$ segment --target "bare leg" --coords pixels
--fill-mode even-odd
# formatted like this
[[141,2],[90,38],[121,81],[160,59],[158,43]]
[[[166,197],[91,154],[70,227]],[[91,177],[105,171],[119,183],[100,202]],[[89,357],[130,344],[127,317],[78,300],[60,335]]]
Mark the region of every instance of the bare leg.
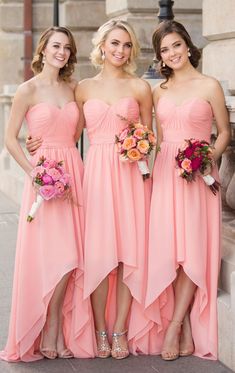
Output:
[[112,356],[118,359],[126,358],[129,354],[127,340],[125,331],[126,329],[126,322],[128,314],[132,300],[132,297],[129,288],[124,284],[123,279],[123,264],[119,263],[118,273],[117,278],[117,304],[116,319],[114,327],[113,340],[112,352]]
[[181,326],[193,297],[196,287],[196,286],[191,280],[185,273],[181,267],[177,279],[175,283],[175,307],[172,320],[169,325],[165,336],[162,353],[162,358],[166,360],[173,360],[179,357],[179,343],[181,330]]
[[62,307],[65,293],[69,277],[70,277],[71,273],[67,273],[57,285],[54,292],[49,304],[47,314],[45,325],[43,329],[40,349],[44,356],[48,358],[53,359],[57,356],[57,341],[59,330],[59,325],[62,312]]
[[194,350],[194,345],[192,335],[190,320],[189,314],[189,310],[188,310],[184,318],[182,328],[180,339],[180,356],[187,356],[192,354]]
[[108,277],[106,277],[91,295],[91,301],[92,305],[95,324],[96,334],[97,339],[98,357],[102,358],[106,358],[110,356],[110,347],[107,336],[106,332],[105,317],[105,312],[107,300],[108,292]]

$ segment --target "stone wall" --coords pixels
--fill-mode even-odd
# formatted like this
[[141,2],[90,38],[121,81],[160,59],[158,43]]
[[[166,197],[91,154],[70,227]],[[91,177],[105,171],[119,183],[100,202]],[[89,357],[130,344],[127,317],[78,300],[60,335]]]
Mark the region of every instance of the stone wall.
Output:
[[220,291],[218,299],[219,333],[219,359],[234,371],[235,369],[235,244],[234,246],[235,238],[235,96],[235,60],[233,56],[235,55],[235,25],[234,21],[235,13],[235,4],[234,0],[226,0],[220,1],[208,0],[204,0],[203,5],[203,35],[208,40],[208,44],[203,50],[203,73],[216,77],[222,84],[225,92],[227,105],[229,112],[230,121],[232,128],[232,140],[230,145],[222,157],[222,161],[220,169],[220,173],[222,188],[223,214],[223,230],[222,261],[220,281]]

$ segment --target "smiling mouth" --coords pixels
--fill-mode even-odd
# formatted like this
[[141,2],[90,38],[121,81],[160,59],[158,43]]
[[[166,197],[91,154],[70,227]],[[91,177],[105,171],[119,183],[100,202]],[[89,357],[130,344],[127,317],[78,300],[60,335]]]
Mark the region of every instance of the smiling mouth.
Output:
[[119,60],[121,60],[125,57],[124,56],[120,56],[114,55],[115,58]]
[[180,61],[181,57],[176,57],[176,58],[169,60],[173,63],[176,63]]

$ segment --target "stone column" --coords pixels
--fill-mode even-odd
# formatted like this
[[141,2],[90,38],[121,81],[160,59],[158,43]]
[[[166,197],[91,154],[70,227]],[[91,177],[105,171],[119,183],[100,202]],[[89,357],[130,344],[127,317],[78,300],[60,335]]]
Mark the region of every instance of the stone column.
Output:
[[211,0],[204,0],[203,5],[203,34],[209,42],[203,51],[203,73],[216,77],[221,82],[225,92],[230,121],[232,129],[232,142],[223,155],[220,169],[223,209],[223,216],[222,237],[223,241],[222,250],[222,261],[220,281],[220,291],[218,299],[219,339],[219,359],[233,370],[235,370],[235,319],[234,315],[235,293],[234,281],[235,277],[235,175],[235,99],[234,95],[235,91],[235,62],[234,58],[235,42],[235,30],[234,19],[235,5],[233,0],[224,0],[223,2]]
[[3,86],[6,84],[18,84],[22,81],[23,67],[23,60],[22,60],[24,52],[23,27],[23,0],[18,1],[10,0],[2,0],[0,3],[0,71],[0,93],[4,92],[3,91]]

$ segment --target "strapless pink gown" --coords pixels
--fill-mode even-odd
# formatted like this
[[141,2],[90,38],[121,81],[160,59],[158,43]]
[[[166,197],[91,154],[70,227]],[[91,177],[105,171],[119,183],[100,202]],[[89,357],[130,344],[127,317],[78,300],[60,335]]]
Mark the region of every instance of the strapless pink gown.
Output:
[[[178,176],[175,159],[178,149],[183,143],[185,139],[193,138],[210,141],[211,128],[213,115],[211,106],[207,101],[198,98],[190,99],[178,106],[163,96],[159,101],[157,109],[157,115],[163,130],[163,139],[160,152],[157,156],[153,173],[153,186],[150,215],[150,225],[148,279],[148,284],[146,300],[146,306],[152,305],[157,302],[155,312],[150,315],[155,322],[155,328],[158,333],[156,340],[155,353],[160,353],[164,333],[168,320],[171,320],[174,304],[172,283],[176,277],[176,271],[180,264],[188,276],[197,286],[190,316],[196,356],[212,359],[217,358],[217,284],[220,259],[220,194],[214,196],[199,175],[196,181],[188,184],[185,180]],[[214,170],[214,175],[218,181],[218,172]]]
[[0,352],[0,358],[9,361],[33,361],[43,358],[38,351],[40,339],[40,334],[45,323],[48,304],[58,283],[66,273],[73,271],[68,284],[63,308],[65,343],[77,357],[94,357],[93,345],[94,334],[91,309],[89,300],[83,300],[83,256],[84,220],[82,182],[83,168],[82,161],[73,141],[79,114],[76,102],[69,102],[61,109],[48,103],[40,103],[34,106],[27,112],[26,119],[30,134],[34,137],[39,136],[43,137],[43,144],[31,160],[34,166],[42,155],[49,159],[62,160],[73,181],[72,192],[75,203],[59,200],[44,201],[37,212],[34,220],[30,224],[25,220],[35,197],[30,178],[26,177],[19,222],[15,264],[12,305],[8,340],[4,351]]
[[133,297],[128,326],[128,337],[131,353],[143,352],[148,354],[148,340],[149,320],[144,316],[143,308],[146,286],[147,243],[148,219],[150,200],[150,192],[151,184],[150,179],[144,182],[136,163],[123,162],[119,160],[119,155],[116,150],[115,143],[115,135],[120,133],[123,128],[127,126],[126,122],[120,119],[118,114],[133,121],[139,121],[139,105],[133,97],[125,97],[110,105],[99,99],[89,99],[84,105],[86,124],[90,145],[86,160],[84,178],[85,230],[85,269],[84,294],[86,299],[93,292],[105,277],[109,275],[109,288],[108,303],[106,311],[107,329],[111,334],[115,318],[116,278],[116,268],[119,262],[124,263],[124,271],[123,280],[130,290]]

